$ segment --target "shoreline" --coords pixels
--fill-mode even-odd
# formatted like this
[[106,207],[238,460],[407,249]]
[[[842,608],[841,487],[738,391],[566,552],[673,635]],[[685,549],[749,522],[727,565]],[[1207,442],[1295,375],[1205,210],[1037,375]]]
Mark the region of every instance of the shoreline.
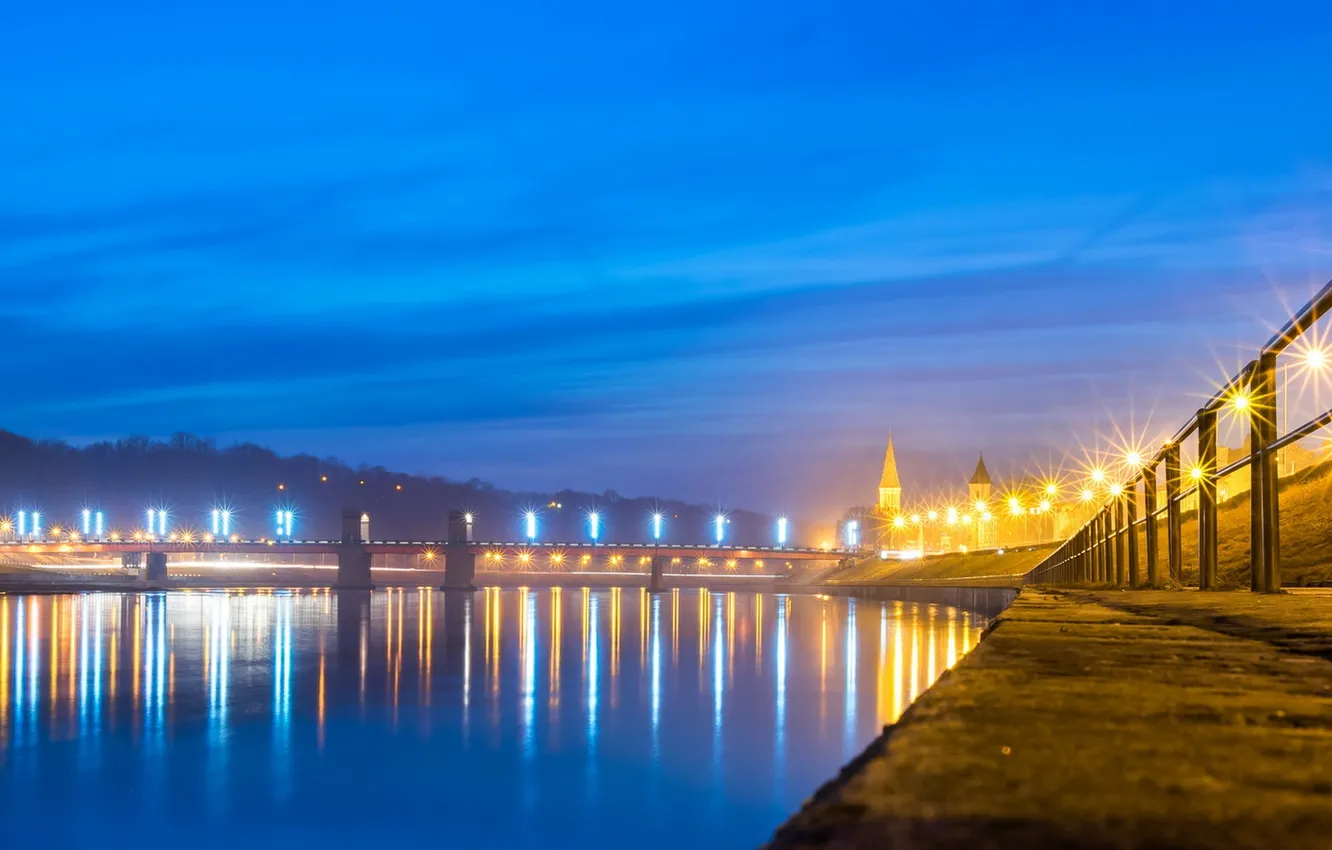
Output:
[[767,847],[777,850],[820,847],[993,848],[1323,848],[1332,829],[1332,601],[1332,594],[1262,595],[1184,591],[1070,591],[1028,588],[985,631],[979,644],[921,696],[870,745],[820,788],[775,832]]

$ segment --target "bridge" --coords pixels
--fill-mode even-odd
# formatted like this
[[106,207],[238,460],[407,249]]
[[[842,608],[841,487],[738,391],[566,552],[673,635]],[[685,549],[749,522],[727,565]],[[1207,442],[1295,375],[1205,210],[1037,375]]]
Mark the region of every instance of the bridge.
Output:
[[343,513],[341,540],[243,539],[209,535],[157,538],[51,541],[20,540],[0,541],[0,555],[120,555],[123,567],[142,567],[142,575],[149,583],[166,581],[168,555],[201,554],[268,556],[281,555],[337,556],[337,587],[345,589],[371,589],[370,562],[374,555],[414,555],[435,568],[442,567],[445,575],[443,589],[472,590],[479,557],[483,566],[497,567],[509,561],[539,572],[543,567],[555,573],[567,567],[588,566],[597,558],[612,568],[632,563],[648,567],[649,590],[664,590],[663,577],[668,566],[690,561],[703,566],[718,562],[734,567],[743,560],[762,570],[770,562],[784,564],[794,561],[837,561],[855,554],[850,549],[662,543],[473,541],[469,515],[462,511],[450,511],[446,540],[367,540],[368,524],[361,510],[348,510]]

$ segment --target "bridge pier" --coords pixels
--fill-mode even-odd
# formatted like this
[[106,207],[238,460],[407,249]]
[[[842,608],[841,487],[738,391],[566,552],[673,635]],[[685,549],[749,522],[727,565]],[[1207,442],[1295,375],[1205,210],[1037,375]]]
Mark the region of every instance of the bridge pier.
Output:
[[650,576],[648,592],[653,593],[658,593],[663,592],[667,589],[664,583],[664,571],[669,560],[668,556],[655,555],[651,559]]
[[445,579],[441,590],[475,591],[474,581],[475,575],[475,555],[471,549],[471,524],[468,513],[460,510],[452,510],[448,516],[448,537],[445,549]]
[[148,582],[165,582],[168,576],[167,567],[167,557],[165,552],[149,552],[144,554],[144,562],[143,579]]
[[371,555],[365,546],[362,534],[362,511],[348,509],[343,511],[342,522],[342,539],[337,552],[338,565],[337,588],[341,590],[373,590],[373,583],[371,573]]

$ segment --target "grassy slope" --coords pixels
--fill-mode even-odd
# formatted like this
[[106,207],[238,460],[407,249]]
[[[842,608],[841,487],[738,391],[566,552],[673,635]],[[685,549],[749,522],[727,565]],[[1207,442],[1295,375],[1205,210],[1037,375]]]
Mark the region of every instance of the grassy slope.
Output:
[[992,552],[971,554],[957,553],[933,556],[911,561],[883,561],[873,558],[832,576],[838,581],[882,581],[887,582],[950,579],[973,577],[1008,576],[1025,572],[1041,561],[1051,550],[1044,548],[1033,550],[1010,550],[1001,555]]
[[[1302,471],[1281,483],[1280,494],[1281,519],[1279,535],[1283,584],[1294,586],[1313,582],[1332,581],[1332,461]],[[1250,500],[1247,493],[1223,504],[1218,512],[1218,573],[1223,583],[1236,586],[1249,586]],[[1197,515],[1191,512],[1184,517],[1183,534],[1184,578],[1186,584],[1197,584]],[[1162,564],[1166,563],[1165,524],[1159,523],[1159,555]]]

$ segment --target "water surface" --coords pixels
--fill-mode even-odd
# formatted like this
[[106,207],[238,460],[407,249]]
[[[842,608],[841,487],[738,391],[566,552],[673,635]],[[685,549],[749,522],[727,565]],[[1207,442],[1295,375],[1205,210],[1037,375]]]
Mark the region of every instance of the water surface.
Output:
[[975,643],[985,622],[979,614],[945,606],[741,592],[675,591],[655,596],[636,589],[484,590],[470,596],[413,588],[361,594],[297,591],[0,596],[0,814],[8,847],[245,847],[313,846],[744,847],[757,844]]

